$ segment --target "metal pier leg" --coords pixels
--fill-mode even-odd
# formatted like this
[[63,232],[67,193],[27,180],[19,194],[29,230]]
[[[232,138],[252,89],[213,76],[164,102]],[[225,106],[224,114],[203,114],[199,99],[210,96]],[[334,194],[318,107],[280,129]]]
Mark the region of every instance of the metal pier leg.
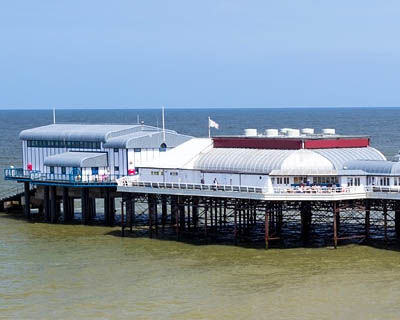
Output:
[[204,210],[205,219],[204,224],[204,232],[206,238],[207,236],[207,228],[208,212],[208,208],[207,199],[206,202]]
[[265,211],[265,249],[268,249],[269,247],[269,208],[267,207]]
[[55,186],[51,186],[50,189],[50,209],[51,215],[50,219],[51,223],[56,223],[58,219],[57,212],[57,201],[56,192],[56,188]]
[[[310,233],[311,215],[312,215],[311,211],[311,207],[310,203],[306,202],[302,202],[301,205],[301,236],[303,243],[307,243],[309,239]],[[278,221],[278,225],[280,220],[279,215],[279,207],[277,207]]]
[[383,208],[384,224],[384,240],[386,244],[388,242],[387,225],[387,203],[385,200],[383,203]]
[[192,210],[193,219],[192,220],[193,226],[195,230],[198,228],[198,214],[199,210],[198,206],[199,202],[199,198],[198,197],[194,197],[193,201]]
[[110,218],[111,214],[110,205],[110,191],[109,193],[108,187],[104,192],[104,222],[107,226],[111,225],[111,220]]
[[185,198],[181,196],[180,195],[178,199],[179,213],[179,218],[180,230],[185,230],[185,206],[184,201],[185,203]]
[[63,205],[63,217],[64,223],[66,223],[70,221],[70,201],[68,191],[69,191],[67,187],[63,187],[62,203]]
[[177,196],[171,196],[171,225],[175,225],[177,222],[178,208],[177,204],[178,200],[177,201]]
[[149,235],[151,239],[153,235],[153,223],[154,209],[154,205],[153,196],[150,194],[148,194],[148,210],[149,228]]
[[224,203],[224,209],[223,207],[224,212],[223,214],[224,216],[223,221],[224,227],[226,227],[227,219],[227,201],[225,198]]
[[155,233],[157,237],[158,235],[158,204],[157,198],[155,195],[153,198],[153,207],[154,217],[155,229]]
[[165,225],[167,221],[167,213],[168,215],[167,209],[168,211],[167,204],[167,199],[166,195],[162,195],[161,198],[161,206],[162,214],[161,219],[162,229],[163,233],[165,229]]
[[187,228],[190,232],[191,228],[191,207],[190,202],[187,206]]
[[84,224],[88,224],[90,217],[89,197],[89,192],[88,188],[83,187],[81,191],[81,201],[82,219],[82,223]]
[[237,236],[238,232],[237,225],[237,204],[235,204],[234,213],[234,245],[237,245]]
[[370,235],[370,208],[371,208],[369,200],[364,200],[366,201],[365,204],[365,238],[368,242]]
[[336,250],[338,242],[337,221],[338,221],[337,218],[338,215],[337,204],[336,202],[333,202],[333,231],[334,247]]
[[213,212],[213,202],[211,198],[209,201],[210,217],[210,225],[212,229],[214,225]]
[[395,206],[395,231],[396,237],[399,241],[400,237],[400,203],[398,202],[396,202]]
[[130,231],[131,233],[133,229],[133,225],[135,217],[135,199],[133,198],[129,198],[125,200],[126,204],[126,219],[130,229]]
[[121,203],[121,237],[124,237],[125,235],[125,226],[124,209],[124,200],[122,200]]
[[45,221],[50,222],[50,216],[51,218],[50,209],[49,190],[49,186],[44,186],[44,217]]
[[24,203],[25,201],[24,210],[25,218],[30,219],[31,219],[30,199],[30,183],[28,182],[24,182]]
[[215,229],[215,233],[217,233],[218,225],[218,204],[217,200],[214,200],[213,205],[214,203],[214,221]]

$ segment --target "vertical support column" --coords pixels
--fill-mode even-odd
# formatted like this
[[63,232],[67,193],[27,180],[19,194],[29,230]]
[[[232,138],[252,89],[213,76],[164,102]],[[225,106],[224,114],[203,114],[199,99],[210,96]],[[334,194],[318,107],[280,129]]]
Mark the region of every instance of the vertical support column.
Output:
[[[311,204],[308,202],[302,202],[300,206],[301,222],[301,236],[303,243],[307,243],[309,239],[310,233],[312,215],[311,208]],[[279,225],[280,217],[279,207],[277,204],[276,208],[277,214],[277,225]]]
[[208,202],[207,200],[203,201],[205,202],[204,213],[204,232],[206,238],[207,236],[207,226],[208,220],[207,222],[208,218]]
[[387,244],[388,239],[387,230],[387,204],[386,200],[383,200],[383,208],[384,224],[384,240]]
[[148,210],[149,228],[149,235],[151,239],[153,235],[153,226],[154,208],[154,201],[153,196],[152,194],[148,194]]
[[217,233],[218,225],[218,202],[215,198],[213,202],[214,212],[214,221],[215,229],[215,233]]
[[400,237],[400,203],[397,201],[396,200],[395,207],[395,231],[396,237],[399,241]]
[[209,203],[210,217],[210,227],[213,228],[214,224],[213,209],[213,200],[211,199],[209,199]]
[[162,214],[161,218],[162,230],[163,232],[165,229],[165,225],[167,221],[167,213],[168,215],[167,209],[168,211],[167,204],[167,197],[166,195],[162,195],[161,198],[161,206]]
[[154,219],[155,229],[155,233],[157,237],[158,235],[158,203],[157,196],[155,195],[153,195],[153,202],[152,200],[153,206]]
[[227,221],[227,201],[225,198],[224,202],[224,206],[223,211],[224,209],[223,217],[224,215],[223,222],[225,228]]
[[70,212],[70,208],[69,191],[67,187],[63,187],[62,201],[63,209],[63,219],[64,223],[65,223],[69,222]]
[[334,246],[335,250],[337,248],[338,240],[338,235],[337,224],[338,220],[337,218],[338,214],[338,210],[337,203],[335,202],[333,202],[333,234]]
[[269,217],[270,211],[269,206],[268,204],[265,210],[265,249],[268,249],[269,247],[269,219],[270,221]]
[[110,226],[114,226],[115,222],[115,216],[116,212],[115,205],[115,199],[114,197],[110,195],[109,203],[110,209]]
[[71,222],[74,218],[75,207],[74,204],[74,199],[75,198],[71,197],[69,199],[69,209],[68,218]]
[[56,192],[56,188],[55,186],[51,186],[50,189],[50,222],[52,223],[56,223],[58,219],[57,210],[57,201]]
[[44,186],[44,217],[45,221],[50,222],[51,217],[50,208],[50,201],[49,190],[49,186]]
[[81,190],[81,209],[82,213],[81,222],[83,224],[88,224],[89,220],[89,215],[90,217],[89,210],[89,193],[88,188],[82,187]]
[[189,201],[189,204],[187,206],[187,227],[190,232],[191,229],[191,206],[190,202],[192,201]]
[[104,221],[105,225],[109,226],[111,225],[110,218],[111,213],[110,212],[110,193],[108,188],[107,187],[104,191]]
[[370,234],[370,215],[371,205],[369,199],[365,200],[365,236],[366,240],[369,240]]
[[198,206],[199,202],[199,198],[198,197],[194,197],[193,199],[192,208],[192,215],[193,219],[192,220],[193,226],[195,230],[198,228],[198,214],[199,210]]
[[125,217],[124,210],[124,199],[122,199],[121,204],[121,237],[124,237],[125,235],[125,219],[124,215]]
[[135,210],[135,202],[134,198],[129,196],[125,199],[126,209],[126,217],[127,225],[129,226],[130,232],[132,232],[134,220]]
[[185,203],[185,199],[183,196],[179,196],[178,198],[179,216],[179,221],[180,227],[179,225],[180,230],[185,230],[185,206],[184,201]]
[[24,212],[25,218],[30,219],[31,219],[30,201],[30,183],[28,182],[24,182],[24,201],[25,203],[24,208]]
[[239,201],[235,200],[234,215],[234,245],[237,245],[237,236],[238,232],[237,223],[237,217],[238,209],[237,211],[238,206],[237,202]]
[[177,196],[171,196],[171,225],[176,225],[177,221],[178,211],[177,201],[178,202]]

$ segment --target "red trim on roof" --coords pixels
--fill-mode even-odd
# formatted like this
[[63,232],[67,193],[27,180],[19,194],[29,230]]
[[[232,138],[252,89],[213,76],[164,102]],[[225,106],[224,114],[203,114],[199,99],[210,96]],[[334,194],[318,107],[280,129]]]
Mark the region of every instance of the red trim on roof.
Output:
[[349,148],[368,147],[369,145],[369,138],[338,138],[336,139],[332,139],[310,140],[305,140],[304,143],[304,148],[307,149],[315,149],[338,148]]
[[214,143],[214,148],[242,148],[265,149],[285,149],[294,150],[302,148],[302,139],[286,139],[278,138],[280,139],[262,138],[256,138],[234,137],[216,137],[212,139]]

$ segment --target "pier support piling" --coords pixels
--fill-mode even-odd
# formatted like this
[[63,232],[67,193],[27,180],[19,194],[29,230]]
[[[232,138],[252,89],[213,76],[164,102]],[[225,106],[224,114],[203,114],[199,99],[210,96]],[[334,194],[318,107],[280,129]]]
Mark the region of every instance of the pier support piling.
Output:
[[31,219],[30,199],[30,183],[28,182],[24,182],[24,202],[25,202],[24,206],[24,210],[25,218],[27,219]]
[[56,223],[58,220],[57,200],[56,192],[56,188],[55,186],[51,186],[50,189],[50,222],[52,223]]
[[46,222],[50,222],[51,213],[50,212],[50,199],[49,190],[49,186],[44,186],[44,219]]

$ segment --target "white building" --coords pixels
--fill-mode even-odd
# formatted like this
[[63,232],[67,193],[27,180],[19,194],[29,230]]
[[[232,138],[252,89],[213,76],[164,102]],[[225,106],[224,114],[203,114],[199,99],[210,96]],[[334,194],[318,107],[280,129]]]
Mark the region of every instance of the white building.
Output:
[[141,163],[158,158],[162,154],[186,141],[191,139],[191,136],[182,135],[170,130],[163,130],[158,128],[140,124],[134,125],[56,124],[21,131],[20,136],[22,142],[24,171],[33,172],[42,177],[50,179],[75,180],[80,179],[85,180],[98,180],[134,174]]

